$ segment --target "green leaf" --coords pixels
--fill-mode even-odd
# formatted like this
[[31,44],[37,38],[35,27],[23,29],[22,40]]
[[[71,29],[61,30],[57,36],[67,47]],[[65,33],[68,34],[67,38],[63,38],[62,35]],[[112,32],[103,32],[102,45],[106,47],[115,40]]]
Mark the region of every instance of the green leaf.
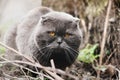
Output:
[[87,63],[92,63],[95,59],[99,57],[99,55],[94,55],[94,53],[96,49],[98,46],[98,44],[90,45],[92,44],[87,44],[87,46],[79,52],[78,58],[76,58],[80,61]]

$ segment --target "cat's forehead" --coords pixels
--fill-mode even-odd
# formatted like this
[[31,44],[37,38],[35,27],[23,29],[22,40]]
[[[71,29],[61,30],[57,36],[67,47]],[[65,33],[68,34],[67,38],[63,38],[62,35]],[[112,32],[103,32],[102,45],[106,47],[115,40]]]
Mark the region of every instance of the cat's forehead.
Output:
[[69,14],[62,12],[53,11],[51,12],[50,12],[47,14],[42,17],[44,17],[49,18],[54,20],[65,21],[71,21],[75,22],[79,20],[80,19],[76,18]]

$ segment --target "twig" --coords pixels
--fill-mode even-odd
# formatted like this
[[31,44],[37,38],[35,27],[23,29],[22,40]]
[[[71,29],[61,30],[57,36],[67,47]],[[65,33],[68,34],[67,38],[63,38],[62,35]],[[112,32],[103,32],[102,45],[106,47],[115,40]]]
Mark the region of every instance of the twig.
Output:
[[[28,62],[18,61],[11,61],[5,58],[1,57],[0,58],[1,58],[6,61],[2,61],[0,62],[1,64],[10,63],[21,68],[23,68],[33,73],[40,75],[42,75],[52,80],[54,80],[49,76],[45,75],[38,72],[34,71],[33,70],[19,64],[16,63],[23,63],[21,64],[25,63],[26,64]],[[32,66],[32,65],[31,64],[31,66]]]
[[27,57],[16,50],[6,45],[1,42],[0,41],[0,45],[1,45],[6,48],[10,50],[23,57],[29,61],[29,62],[34,63],[36,62],[32,59],[29,58],[31,57]]
[[81,23],[83,27],[85,34],[87,34],[87,27],[85,22],[84,19],[81,19]]
[[[25,56],[19,52],[12,48],[6,45],[1,42],[0,41],[0,45],[1,45],[6,48],[9,49],[14,52],[23,57],[32,63],[28,63],[28,62],[25,64],[29,64],[33,66],[35,63],[36,66],[42,69],[48,73],[53,77],[56,79],[60,80],[64,80],[57,75],[51,74],[53,73],[49,71],[44,67],[42,66],[38,63],[34,62],[33,58],[32,60],[29,58]],[[34,64],[32,64],[33,62]],[[18,60],[18,62],[19,62],[19,61]],[[24,61],[24,63],[25,63],[25,62]]]
[[33,66],[37,67],[45,71],[53,77],[58,80],[64,80],[62,78],[57,75],[56,75],[51,72],[54,72],[64,75],[68,76],[74,79],[77,79],[75,78],[77,77],[70,74],[65,74],[67,73],[59,69],[57,69],[53,70],[51,67],[47,67],[43,66],[37,62],[36,62],[32,59],[31,59],[28,57],[27,57],[14,49],[6,45],[1,42],[0,41],[0,45],[1,45],[6,48],[13,51],[14,52],[19,55],[28,60],[30,62],[24,62],[26,61],[22,62],[24,61],[13,61],[16,63],[21,63]]
[[[48,70],[46,70],[48,69],[44,67],[40,67],[39,64],[35,63],[37,64],[33,64],[29,62],[25,62],[16,60],[12,61],[8,61],[8,62],[15,63],[21,63],[33,66],[38,67],[42,69],[52,76],[53,77],[58,80],[64,80],[62,78],[57,75],[54,74]],[[0,63],[4,63],[5,62],[0,62]],[[6,60],[5,58],[4,60]],[[3,59],[3,58],[2,57],[2,59]]]
[[24,71],[22,67],[20,67],[20,68],[25,76],[27,80],[29,80],[29,78]]
[[88,32],[86,24],[84,19],[80,19],[81,21],[82,26],[84,31],[85,37],[85,41],[82,42],[86,43],[81,46],[84,47],[88,42],[89,38],[89,34],[88,33],[90,32]]
[[17,79],[17,77],[14,77],[10,75],[5,73],[4,71],[3,73],[4,77],[8,78]]
[[118,72],[118,79],[116,80],[120,80],[120,70],[114,66],[112,65],[108,65],[108,67],[110,67]]
[[109,0],[109,2],[107,12],[105,21],[104,26],[103,38],[102,41],[101,45],[101,49],[100,52],[101,50],[100,55],[100,60],[99,64],[102,65],[102,61],[103,57],[105,44],[107,32],[108,25],[109,17],[111,6],[112,0]]
[[55,71],[54,74],[56,74],[55,67],[54,60],[52,58],[50,62],[51,62],[51,65],[54,71]]
[[73,4],[75,17],[77,17],[78,13],[77,7],[76,3],[77,5],[77,0],[74,0],[74,4]]
[[[48,70],[47,67],[42,66],[41,70],[42,69],[52,76],[53,77],[58,80],[64,80],[62,78]],[[39,67],[39,64],[41,66],[40,64],[37,63],[36,66]],[[50,70],[55,71],[53,69]],[[38,65],[38,66],[37,66],[37,65]]]
[[[109,0],[107,11],[106,18],[105,19],[104,28],[103,37],[101,45],[100,55],[99,64],[101,67],[103,58],[105,43],[106,41],[107,30],[108,26],[109,16],[111,8],[112,0]],[[97,77],[100,78],[100,71],[98,71]]]
[[115,50],[111,53],[110,54],[105,63],[103,64],[106,65],[112,56],[114,54]]
[[[43,68],[44,70],[48,70],[54,72],[64,75],[68,76],[74,79],[76,79],[76,76],[74,76],[70,74],[65,74],[67,73],[59,69],[57,69],[54,71],[51,67],[40,67],[37,65],[33,64],[29,62],[24,62],[26,61],[22,62],[24,61],[13,60],[15,61],[10,61],[2,57],[0,57],[6,61],[2,61],[0,62],[1,64],[8,63],[13,63],[11,64],[15,63],[13,64],[20,63],[25,64],[37,67],[42,69]],[[26,68],[23,66],[22,67],[29,71],[34,73],[37,74],[41,75],[41,74],[31,70],[32,69]],[[20,67],[20,65],[17,66]],[[46,77],[46,76],[45,75],[45,77]]]
[[118,80],[120,80],[120,70],[117,68],[114,69],[117,71],[118,71]]

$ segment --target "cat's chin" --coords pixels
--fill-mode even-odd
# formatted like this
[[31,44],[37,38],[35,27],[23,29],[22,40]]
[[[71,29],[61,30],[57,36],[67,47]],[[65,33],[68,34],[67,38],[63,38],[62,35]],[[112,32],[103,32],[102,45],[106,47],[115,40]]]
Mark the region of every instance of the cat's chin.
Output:
[[53,50],[58,51],[63,51],[65,49],[59,46],[54,48],[53,49]]
[[54,54],[60,54],[64,52],[64,48],[58,47],[54,48],[51,49],[53,55]]

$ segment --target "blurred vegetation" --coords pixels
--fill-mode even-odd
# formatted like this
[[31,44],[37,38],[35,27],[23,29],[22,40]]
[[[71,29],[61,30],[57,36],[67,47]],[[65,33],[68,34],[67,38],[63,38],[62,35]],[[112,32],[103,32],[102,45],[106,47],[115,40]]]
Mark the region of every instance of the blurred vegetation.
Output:
[[1,46],[0,47],[0,54],[3,53],[5,53],[5,48]]
[[[80,18],[81,19],[85,20],[87,34],[88,33],[90,34],[85,35],[86,33],[82,25],[80,24],[84,34],[84,39],[86,35],[88,38],[88,42],[86,43],[94,44],[99,43],[97,44],[101,44],[102,38],[102,34],[104,29],[104,25],[106,13],[107,3],[108,5],[108,0],[100,0],[102,1],[98,0],[59,0],[61,1],[55,0],[43,0],[42,3],[42,5],[47,6],[59,11],[64,11],[69,13]],[[110,13],[109,26],[107,32],[107,40],[105,46],[106,50],[110,51],[110,53],[115,53],[114,56],[117,55],[118,55],[117,57],[119,56],[120,50],[119,51],[120,47],[119,45],[120,43],[120,30],[119,32],[120,26],[120,0],[114,0],[112,4],[112,9]],[[89,23],[91,23],[91,27],[89,27]],[[104,56],[106,56],[105,54]],[[90,36],[87,36],[88,35]],[[119,59],[118,60],[119,62]]]
[[32,9],[36,7],[41,6],[41,0],[0,0],[0,36],[2,36],[2,38],[0,38],[0,40],[4,40],[2,39],[4,34],[8,28],[13,26],[22,19],[24,15],[25,15]]
[[[85,26],[82,25],[82,21],[81,20],[80,27],[82,29],[84,37],[84,43],[83,41],[84,47],[80,52],[81,57],[80,55],[78,58],[80,61],[87,63],[91,63],[98,58],[100,50],[100,47],[98,47],[98,44],[101,45],[101,43],[103,36],[102,36],[104,28],[104,25],[106,14],[108,2],[110,0],[42,0],[42,5],[45,6],[53,8],[55,10],[59,11],[63,11],[69,13],[74,16],[79,17],[80,19],[85,21]],[[107,31],[107,34],[105,48],[105,53],[103,57],[103,63],[107,64],[111,64],[119,68],[120,68],[120,33],[120,0],[112,0],[112,8],[110,14],[109,23]],[[0,46],[0,53],[4,53],[5,49],[4,48]],[[2,28],[0,28],[0,31],[1,33],[3,29],[4,31],[4,27]],[[91,69],[87,67],[85,70],[88,69],[89,72]],[[9,21],[8,23],[3,26],[7,26],[9,25]],[[97,55],[93,55],[95,54],[97,49]],[[88,65],[90,66],[92,64]],[[79,68],[81,66],[80,64]],[[104,68],[105,67],[101,68],[104,69]],[[75,70],[78,71],[80,70]],[[104,73],[103,75],[105,75]]]
[[[85,53],[84,55],[80,56],[82,60],[80,61],[86,62],[91,62],[96,59],[96,58],[91,51],[94,46],[89,49],[88,47],[86,50],[86,47],[90,44],[92,45],[97,44],[101,45],[101,43],[103,36],[102,36],[104,28],[104,24],[106,15],[108,2],[110,0],[59,0],[45,0],[41,3],[45,6],[51,7],[52,8],[56,10],[68,12],[69,13],[80,18],[80,19],[85,21],[85,26],[82,25],[82,21],[81,20],[80,26],[83,32],[84,38],[84,48],[80,51]],[[120,0],[112,0],[112,9],[111,7],[109,22],[107,31],[107,35],[105,45],[105,52],[103,56],[103,63],[106,64],[111,64],[119,68],[120,66],[120,32]],[[100,52],[100,46],[97,51],[97,54],[101,53]],[[88,60],[85,59],[87,59],[86,56],[89,56],[90,59]],[[89,70],[87,71],[90,71],[91,70],[87,67]],[[93,52],[94,50],[94,49],[92,50]],[[91,61],[88,61],[90,60],[91,58]],[[105,74],[102,75],[105,76]],[[78,59],[80,60],[80,58]],[[88,53],[90,54],[87,54]],[[98,61],[99,63],[99,60]]]

